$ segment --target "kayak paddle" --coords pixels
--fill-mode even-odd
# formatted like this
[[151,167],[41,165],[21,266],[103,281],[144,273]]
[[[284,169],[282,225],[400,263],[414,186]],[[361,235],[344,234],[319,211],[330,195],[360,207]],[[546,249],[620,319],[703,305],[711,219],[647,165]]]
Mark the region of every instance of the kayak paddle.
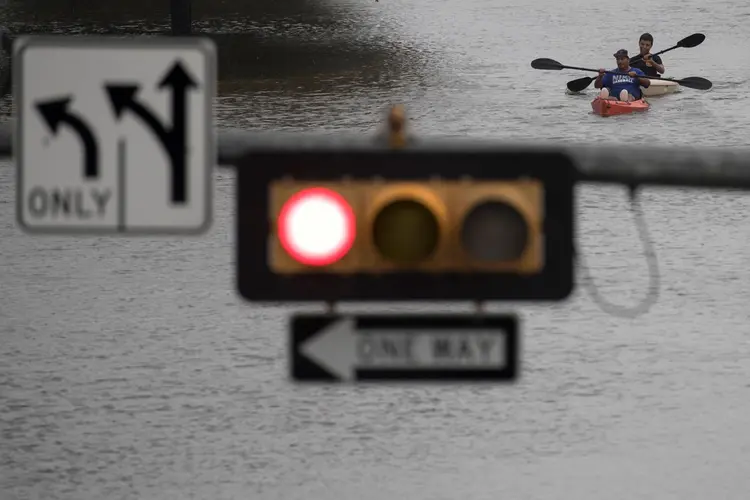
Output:
[[[705,40],[706,36],[701,33],[695,33],[681,40],[674,46],[663,50],[651,55],[660,55],[669,51],[673,50],[677,48],[692,48],[701,44]],[[643,56],[640,53],[631,59],[631,63],[643,58]]]
[[[695,33],[681,40],[674,46],[653,54],[654,55],[659,55],[678,48],[691,48],[701,44],[706,38],[704,34],[700,33]],[[573,92],[580,92],[589,86],[596,78],[594,77],[584,77],[579,79],[574,80],[567,82],[567,88]],[[638,54],[631,59],[631,63],[636,61],[642,58],[641,54]]]
[[[704,78],[698,77],[690,77],[683,79],[675,79],[649,76],[644,78],[655,80],[661,80],[672,81],[686,87],[701,90],[709,90],[712,86],[712,82]],[[598,73],[598,69],[585,68],[581,67],[569,66],[564,65],[552,59],[543,58],[533,60],[531,64],[533,69],[548,70],[555,70],[570,69],[595,72]],[[625,75],[625,73],[614,71],[606,71],[606,73]]]

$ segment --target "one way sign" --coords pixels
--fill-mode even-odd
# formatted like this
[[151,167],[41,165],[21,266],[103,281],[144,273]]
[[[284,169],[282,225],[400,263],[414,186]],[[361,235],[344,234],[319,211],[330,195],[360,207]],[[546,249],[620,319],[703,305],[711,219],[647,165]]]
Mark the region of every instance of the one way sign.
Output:
[[212,215],[212,172],[217,160],[213,124],[213,101],[216,91],[216,47],[210,39],[151,37],[124,39],[104,37],[20,37],[14,46],[14,90],[18,112],[15,152],[17,168],[17,209],[19,225],[30,233],[200,233],[210,226]]
[[336,382],[417,380],[426,381],[513,381],[517,376],[519,366],[517,319],[516,315],[380,315],[360,316],[300,315],[294,317],[292,323],[292,379],[299,381]]

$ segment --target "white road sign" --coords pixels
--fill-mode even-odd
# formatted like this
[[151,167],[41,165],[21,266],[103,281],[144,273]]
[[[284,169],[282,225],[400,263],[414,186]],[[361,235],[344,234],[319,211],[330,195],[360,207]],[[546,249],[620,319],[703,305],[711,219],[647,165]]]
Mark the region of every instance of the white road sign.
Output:
[[216,47],[209,39],[154,37],[127,39],[103,37],[31,37],[20,38],[14,45],[14,91],[17,109],[15,160],[17,164],[17,209],[19,226],[31,233],[199,233],[209,228],[212,217],[212,171],[217,161],[212,103],[216,93]]
[[507,380],[515,378],[517,361],[516,319],[509,316],[495,317],[484,320],[471,316],[425,316],[339,317],[334,319],[303,315],[296,317],[293,326],[293,348],[295,352],[293,375],[299,380],[326,380],[317,374],[321,368],[339,381],[374,380]]

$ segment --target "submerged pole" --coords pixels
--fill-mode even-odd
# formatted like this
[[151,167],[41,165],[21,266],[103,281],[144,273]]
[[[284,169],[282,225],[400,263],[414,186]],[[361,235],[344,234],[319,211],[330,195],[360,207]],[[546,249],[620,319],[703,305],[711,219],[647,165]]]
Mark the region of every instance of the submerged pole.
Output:
[[171,33],[175,36],[183,36],[191,34],[192,20],[192,11],[191,7],[192,0],[170,0]]
[[[12,49],[13,41],[3,26],[0,26],[0,100],[4,99],[6,95],[10,95],[12,92],[12,78],[11,74],[12,66]],[[0,5],[3,5],[2,0],[0,0]]]

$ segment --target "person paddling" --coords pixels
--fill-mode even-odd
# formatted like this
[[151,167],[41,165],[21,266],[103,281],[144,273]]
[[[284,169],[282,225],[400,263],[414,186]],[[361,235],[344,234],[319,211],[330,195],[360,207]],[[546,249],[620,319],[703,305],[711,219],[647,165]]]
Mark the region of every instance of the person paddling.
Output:
[[653,46],[653,36],[647,32],[641,35],[639,42],[639,55],[632,58],[630,62],[631,67],[639,69],[644,72],[646,76],[657,77],[665,72],[665,67],[661,58],[659,55],[651,55],[651,50]]
[[[613,100],[628,101],[636,100],[642,98],[640,85],[646,88],[650,86],[650,81],[646,76],[644,72],[639,69],[630,67],[628,52],[624,49],[620,49],[614,55],[617,62],[617,69],[609,70],[620,74],[607,73],[605,69],[599,69],[599,74],[594,83],[595,88],[601,89],[600,96],[603,99]],[[611,97],[612,94],[619,97]]]

